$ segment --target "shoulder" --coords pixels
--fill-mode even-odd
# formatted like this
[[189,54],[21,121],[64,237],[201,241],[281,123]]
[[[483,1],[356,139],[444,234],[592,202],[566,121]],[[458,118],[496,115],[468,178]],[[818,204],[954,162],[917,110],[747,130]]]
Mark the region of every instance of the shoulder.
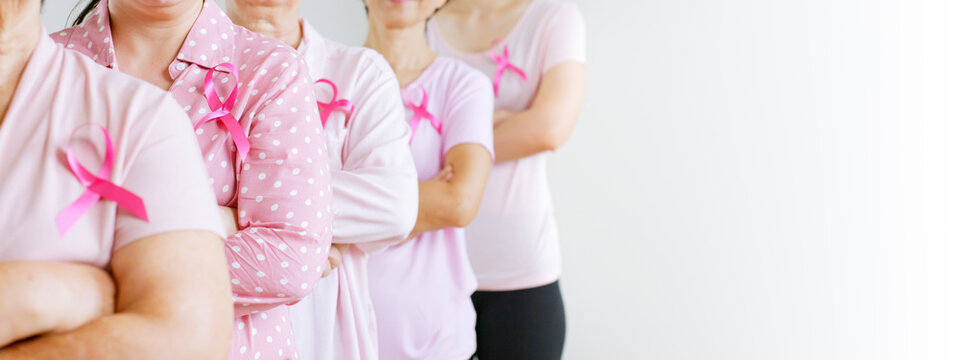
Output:
[[89,57],[93,56],[92,46],[85,46],[78,41],[76,32],[80,30],[78,26],[74,26],[54,32],[49,34],[53,41],[64,48],[79,52],[80,53]]
[[253,80],[259,83],[265,80],[271,83],[276,82],[283,78],[285,83],[295,79],[309,81],[309,74],[306,69],[301,56],[296,50],[279,41],[251,31],[238,25],[233,25],[236,31],[234,57],[234,65],[238,68],[241,81],[248,82],[242,79]]
[[316,57],[316,61],[322,62],[324,67],[341,74],[353,74],[355,82],[372,86],[395,78],[394,72],[383,56],[374,50],[365,47],[355,46],[350,46],[325,38],[319,38],[314,47],[322,55]]

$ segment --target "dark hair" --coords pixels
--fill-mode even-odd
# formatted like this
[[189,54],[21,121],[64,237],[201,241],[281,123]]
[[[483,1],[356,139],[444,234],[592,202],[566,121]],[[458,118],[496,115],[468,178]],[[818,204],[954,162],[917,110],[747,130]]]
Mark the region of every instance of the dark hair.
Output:
[[85,18],[100,4],[100,0],[91,0],[80,12],[77,17],[73,20],[72,26],[76,26],[82,23]]

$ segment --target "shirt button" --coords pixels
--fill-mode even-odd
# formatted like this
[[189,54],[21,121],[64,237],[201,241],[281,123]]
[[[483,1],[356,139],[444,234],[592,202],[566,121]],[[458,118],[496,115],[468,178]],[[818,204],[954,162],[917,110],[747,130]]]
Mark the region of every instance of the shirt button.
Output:
[[176,65],[176,69],[180,71],[184,70],[186,68],[186,64],[182,62],[180,62]]

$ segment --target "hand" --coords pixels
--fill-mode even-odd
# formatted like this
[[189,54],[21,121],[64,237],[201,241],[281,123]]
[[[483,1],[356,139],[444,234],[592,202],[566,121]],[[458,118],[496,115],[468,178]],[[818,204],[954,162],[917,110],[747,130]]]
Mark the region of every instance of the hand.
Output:
[[449,182],[453,177],[453,170],[452,166],[448,165],[445,167],[432,178],[431,177],[430,181],[434,181]]
[[219,207],[226,236],[231,236],[239,231],[238,217],[236,208],[221,206]]
[[507,110],[504,110],[500,109],[502,110],[497,110],[494,112],[493,125],[495,126],[504,121],[507,120],[512,117],[515,113],[511,111]]
[[326,277],[335,269],[342,264],[342,255],[348,251],[350,245],[346,244],[333,244],[330,249],[328,257],[328,262],[321,276]]

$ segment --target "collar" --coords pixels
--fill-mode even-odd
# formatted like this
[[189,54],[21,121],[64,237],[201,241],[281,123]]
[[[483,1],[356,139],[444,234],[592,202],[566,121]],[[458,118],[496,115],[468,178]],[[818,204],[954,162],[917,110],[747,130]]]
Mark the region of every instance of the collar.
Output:
[[[171,77],[176,78],[185,67],[174,66],[179,62],[192,63],[205,68],[212,68],[221,63],[236,60],[232,58],[235,48],[235,38],[237,34],[235,26],[215,2],[205,0],[201,12],[188,33],[174,61],[169,67]],[[76,43],[75,38],[80,37],[95,37],[87,42],[92,58],[98,63],[104,66],[116,68],[116,61],[108,8],[108,0],[103,0],[95,9],[72,33],[70,41]],[[102,40],[92,41],[101,38]]]

